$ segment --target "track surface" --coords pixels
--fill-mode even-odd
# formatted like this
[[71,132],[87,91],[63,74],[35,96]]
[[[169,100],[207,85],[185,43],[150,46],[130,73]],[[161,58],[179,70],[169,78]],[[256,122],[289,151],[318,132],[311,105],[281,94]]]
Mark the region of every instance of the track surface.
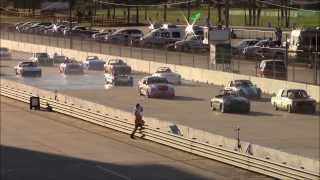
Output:
[[141,180],[186,179],[193,180],[204,179],[217,179],[221,180],[236,179],[271,179],[255,173],[246,171],[241,169],[179,151],[147,141],[137,139],[132,141],[128,136],[111,130],[69,117],[64,116],[60,114],[41,111],[30,111],[27,105],[1,96],[1,144],[0,148],[1,152],[1,164],[0,179],[5,180],[32,179],[37,180],[51,179],[60,180],[85,180],[89,179],[96,180],[130,180],[137,179]]
[[[43,78],[23,78],[14,76],[12,67],[18,62],[14,60],[9,61],[3,60],[1,70],[3,77],[42,88],[53,90],[57,89],[58,92],[66,94],[124,110],[131,112],[134,105],[138,102],[144,106],[145,110],[144,116],[159,118],[158,119],[165,120],[195,128],[205,130],[217,134],[232,138],[236,138],[235,128],[240,126],[240,138],[245,141],[308,157],[319,159],[319,131],[320,127],[319,112],[313,115],[305,114],[288,114],[287,112],[275,111],[271,106],[269,96],[265,95],[263,99],[259,101],[251,101],[251,113],[247,115],[241,114],[222,114],[218,112],[211,112],[209,109],[209,99],[218,93],[221,87],[202,84],[197,84],[189,82],[184,82],[183,85],[176,87],[176,98],[172,100],[156,99],[148,99],[138,95],[136,85],[133,87],[125,87],[105,88],[102,72],[88,72],[82,76],[64,76],[58,73],[57,67],[43,67]],[[16,53],[16,58],[27,57],[27,54]],[[135,74],[135,80],[140,79],[144,74]]]

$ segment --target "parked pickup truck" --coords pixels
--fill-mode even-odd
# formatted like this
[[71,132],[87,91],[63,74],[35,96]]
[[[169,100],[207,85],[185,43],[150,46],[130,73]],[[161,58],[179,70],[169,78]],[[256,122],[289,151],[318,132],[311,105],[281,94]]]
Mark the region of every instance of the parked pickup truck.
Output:
[[308,95],[306,91],[302,89],[281,89],[275,96],[271,98],[271,103],[276,110],[286,110],[290,113],[296,112],[300,111],[305,112],[315,113],[316,109],[316,101]]

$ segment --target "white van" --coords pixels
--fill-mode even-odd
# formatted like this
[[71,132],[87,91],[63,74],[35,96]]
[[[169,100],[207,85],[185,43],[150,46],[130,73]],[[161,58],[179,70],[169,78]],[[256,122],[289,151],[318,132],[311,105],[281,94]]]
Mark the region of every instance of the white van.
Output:
[[167,28],[161,27],[163,28],[155,29],[153,30],[146,35],[140,39],[140,45],[144,46],[145,47],[155,47],[153,46],[160,47],[164,47],[165,45],[175,43],[176,41],[183,40],[185,37],[185,31],[183,28],[175,26],[168,26]]

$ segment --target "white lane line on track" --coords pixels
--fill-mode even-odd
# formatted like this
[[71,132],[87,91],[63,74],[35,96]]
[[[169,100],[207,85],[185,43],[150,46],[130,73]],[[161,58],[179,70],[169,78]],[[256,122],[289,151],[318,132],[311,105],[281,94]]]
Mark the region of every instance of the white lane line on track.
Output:
[[121,178],[127,180],[133,180],[131,178],[126,176],[119,173],[105,168],[101,166],[96,166],[97,168],[103,171],[113,175]]

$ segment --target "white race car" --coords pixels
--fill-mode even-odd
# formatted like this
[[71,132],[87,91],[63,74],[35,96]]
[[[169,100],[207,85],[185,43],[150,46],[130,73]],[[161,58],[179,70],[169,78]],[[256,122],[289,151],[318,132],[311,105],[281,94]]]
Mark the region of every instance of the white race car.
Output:
[[37,77],[41,77],[42,73],[41,69],[42,68],[38,67],[37,63],[30,61],[29,61],[20,62],[20,63],[14,67],[14,70],[16,75],[20,75],[24,77],[27,76]]
[[59,69],[60,73],[69,74],[82,74],[84,73],[83,66],[81,63],[74,61],[70,61],[68,62],[67,62],[60,64]]
[[151,75],[153,76],[166,78],[167,79],[169,83],[174,84],[181,84],[181,75],[178,75],[180,74],[174,72],[168,67],[162,67],[158,68],[156,72],[153,74]]

